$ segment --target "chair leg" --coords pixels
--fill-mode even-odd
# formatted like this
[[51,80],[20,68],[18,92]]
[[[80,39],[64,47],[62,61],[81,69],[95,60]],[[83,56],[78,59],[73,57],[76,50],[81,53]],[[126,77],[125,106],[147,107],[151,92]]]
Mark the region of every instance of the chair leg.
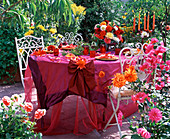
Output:
[[109,95],[109,96],[113,110],[114,113],[112,114],[106,125],[103,130],[105,133],[106,129],[110,123],[114,116],[115,116],[115,117],[117,124],[120,136],[121,137],[122,136],[120,126],[118,122],[117,114],[116,113],[118,109],[120,101],[118,98],[118,100],[116,110],[113,103],[113,101],[110,94]]
[[117,110],[115,110],[115,108],[112,100],[111,102],[113,105],[112,104],[113,108],[113,111],[115,111],[115,113],[114,113],[117,124],[120,136],[121,139],[122,136],[120,126],[118,122],[118,120],[116,112]]

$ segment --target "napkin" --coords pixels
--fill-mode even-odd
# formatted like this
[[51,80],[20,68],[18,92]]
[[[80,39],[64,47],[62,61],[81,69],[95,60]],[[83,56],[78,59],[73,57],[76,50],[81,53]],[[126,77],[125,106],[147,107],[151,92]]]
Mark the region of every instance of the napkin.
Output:
[[69,91],[73,92],[74,93],[83,97],[85,97],[85,94],[91,92],[89,91],[94,89],[96,85],[95,78],[95,70],[94,63],[95,62],[91,61],[84,66],[86,67],[82,69],[78,68],[78,66],[75,61],[71,60],[70,61],[68,67],[68,72],[73,75],[69,83]]

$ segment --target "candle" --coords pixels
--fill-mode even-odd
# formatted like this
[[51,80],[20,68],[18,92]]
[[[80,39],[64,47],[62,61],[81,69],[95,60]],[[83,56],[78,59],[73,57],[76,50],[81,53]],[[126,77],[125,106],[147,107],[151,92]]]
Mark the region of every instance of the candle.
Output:
[[155,28],[155,13],[154,11],[153,18],[153,32]]
[[140,31],[140,13],[139,11],[139,15],[138,26],[138,31]]
[[133,27],[133,31],[135,32],[135,21],[136,19],[134,15]]
[[147,25],[147,31],[149,31],[149,12],[148,12]]
[[146,14],[144,14],[144,31],[146,31]]

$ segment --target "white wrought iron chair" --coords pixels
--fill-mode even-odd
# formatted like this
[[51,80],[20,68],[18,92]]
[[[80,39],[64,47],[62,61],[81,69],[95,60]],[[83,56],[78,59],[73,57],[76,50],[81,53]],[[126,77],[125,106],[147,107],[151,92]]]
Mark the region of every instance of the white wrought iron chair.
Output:
[[34,36],[29,35],[24,37],[23,37],[19,39],[18,40],[15,36],[15,40],[17,52],[19,65],[21,80],[23,86],[24,88],[24,73],[27,67],[28,63],[28,58],[31,53],[35,50],[42,49],[44,48],[44,44],[43,37],[42,35],[41,38],[34,37]]
[[[124,71],[124,66],[127,64],[131,65],[133,63],[131,62],[136,62],[135,69],[137,71],[137,75],[140,80],[142,81],[146,80],[149,75],[139,69],[140,65],[144,62],[143,59],[144,56],[147,56],[147,54],[145,54],[143,48],[145,44],[138,43],[134,46],[136,46],[136,48],[140,48],[141,51],[139,52],[136,51],[136,49],[130,47],[126,47],[121,50],[119,54],[119,58],[121,67],[121,71],[122,75]],[[117,124],[120,136],[120,137],[122,136],[121,131],[121,129],[119,125],[117,115],[116,113],[119,107],[121,100],[127,100],[127,104],[128,104],[128,100],[131,99],[131,95],[135,94],[135,91],[127,88],[125,87],[120,88],[112,87],[112,89],[110,89],[108,95],[109,93],[109,99],[110,99],[113,110],[113,112],[110,118],[104,128],[103,131],[106,131],[106,128],[111,125],[114,125],[110,123],[114,116],[116,116],[115,117]],[[114,98],[117,99],[117,106],[115,107],[112,99]],[[121,57],[123,54],[124,53],[125,57],[124,59],[121,59]],[[125,53],[124,52],[124,50],[129,50],[129,53]]]
[[77,33],[75,34],[72,32],[67,32],[64,34],[65,35],[61,37],[59,34],[56,39],[57,41],[57,46],[61,43],[67,42],[69,44],[79,45],[77,44],[83,41],[83,36],[82,38],[81,34]]

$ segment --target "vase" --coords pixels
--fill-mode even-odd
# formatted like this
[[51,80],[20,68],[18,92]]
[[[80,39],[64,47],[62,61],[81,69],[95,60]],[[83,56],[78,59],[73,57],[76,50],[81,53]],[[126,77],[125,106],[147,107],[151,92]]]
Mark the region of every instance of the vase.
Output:
[[102,53],[106,53],[106,46],[104,44],[100,44],[100,52]]
[[115,55],[119,55],[119,54],[121,50],[121,48],[115,48]]

